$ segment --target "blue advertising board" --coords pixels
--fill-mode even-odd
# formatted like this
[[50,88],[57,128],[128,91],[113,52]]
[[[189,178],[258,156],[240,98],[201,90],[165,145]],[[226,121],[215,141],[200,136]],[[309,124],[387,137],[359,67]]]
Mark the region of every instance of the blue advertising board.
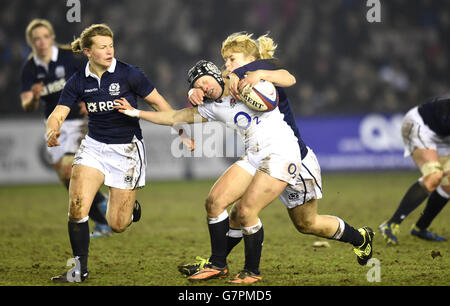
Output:
[[401,122],[404,114],[368,114],[357,116],[331,116],[297,117],[296,121],[304,141],[316,154],[322,170],[359,170],[392,169],[414,169],[415,166],[411,158],[404,158],[403,144],[401,136]]

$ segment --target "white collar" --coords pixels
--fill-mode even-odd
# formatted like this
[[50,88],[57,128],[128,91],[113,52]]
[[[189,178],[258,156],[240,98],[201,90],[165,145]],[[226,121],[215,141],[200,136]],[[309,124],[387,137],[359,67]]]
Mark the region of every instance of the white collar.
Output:
[[[85,69],[85,76],[87,77],[91,76],[95,78],[98,78],[97,75],[93,74],[89,69],[90,61],[87,62]],[[114,73],[116,66],[117,62],[115,58],[114,57],[111,64],[108,68],[107,71],[111,73]]]
[[[36,54],[33,54],[33,58],[34,62],[37,66],[41,66],[48,70],[48,64],[44,63]],[[56,62],[58,58],[59,50],[54,44],[52,47],[52,50],[51,61]]]

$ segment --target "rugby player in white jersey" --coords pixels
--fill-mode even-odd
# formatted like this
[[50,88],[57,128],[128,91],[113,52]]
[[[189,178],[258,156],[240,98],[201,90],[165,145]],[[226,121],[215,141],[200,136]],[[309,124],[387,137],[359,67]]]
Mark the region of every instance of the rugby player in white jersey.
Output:
[[[174,111],[157,113],[138,110],[131,106],[126,99],[115,100],[122,105],[114,107],[124,114],[164,125],[175,125],[181,123],[193,123],[200,118],[202,122],[211,121],[223,122],[227,126],[237,130],[242,137],[245,147],[244,156],[227,170],[214,185],[206,201],[207,218],[211,241],[212,256],[188,278],[193,282],[225,277],[229,274],[226,258],[231,248],[227,245],[230,222],[242,230],[245,247],[245,262],[244,269],[238,273],[231,283],[253,283],[262,279],[259,269],[264,233],[262,223],[258,216],[259,212],[279,196],[289,210],[293,222],[300,231],[343,241],[343,234],[347,225],[347,232],[354,230],[352,243],[359,252],[358,261],[364,265],[372,254],[372,231],[367,228],[356,230],[349,226],[337,217],[317,215],[317,199],[321,198],[320,175],[320,168],[313,152],[308,148],[307,156],[302,160],[301,149],[294,131],[283,119],[284,115],[276,108],[269,112],[261,112],[250,109],[247,105],[229,95],[220,71],[212,62],[200,61],[189,71],[189,81],[191,86],[202,90],[205,97],[211,100],[196,107]],[[235,54],[238,62],[244,65],[254,59]],[[226,208],[236,202],[235,211],[230,221]],[[289,75],[286,79],[281,79],[276,84],[286,86],[289,81]]]

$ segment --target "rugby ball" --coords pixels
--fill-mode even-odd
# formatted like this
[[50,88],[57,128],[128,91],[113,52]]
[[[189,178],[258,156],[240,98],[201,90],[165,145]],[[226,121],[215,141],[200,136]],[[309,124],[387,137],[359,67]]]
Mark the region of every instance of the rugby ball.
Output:
[[254,86],[248,85],[242,89],[240,96],[242,101],[250,108],[257,111],[270,111],[277,107],[279,100],[279,96],[277,91],[275,87],[272,83],[267,81],[262,80]]

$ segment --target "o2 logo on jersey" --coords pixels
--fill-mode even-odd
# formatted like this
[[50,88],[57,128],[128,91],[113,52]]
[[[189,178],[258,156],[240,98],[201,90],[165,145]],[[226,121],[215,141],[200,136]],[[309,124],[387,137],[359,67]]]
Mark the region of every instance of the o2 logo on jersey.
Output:
[[[252,119],[248,113],[242,111],[237,113],[236,114],[234,117],[234,121],[235,125],[241,129],[245,130],[249,128],[251,124]],[[258,124],[261,122],[259,117],[257,116],[253,117],[253,119],[254,121],[255,119],[256,124]]]
[[296,174],[297,175],[296,171],[297,173],[297,168],[296,164],[292,163],[291,162],[288,166],[288,172],[291,176],[291,178],[295,178]]
[[111,83],[109,87],[109,91],[110,95],[115,96],[119,95],[120,93],[120,87],[119,83]]

